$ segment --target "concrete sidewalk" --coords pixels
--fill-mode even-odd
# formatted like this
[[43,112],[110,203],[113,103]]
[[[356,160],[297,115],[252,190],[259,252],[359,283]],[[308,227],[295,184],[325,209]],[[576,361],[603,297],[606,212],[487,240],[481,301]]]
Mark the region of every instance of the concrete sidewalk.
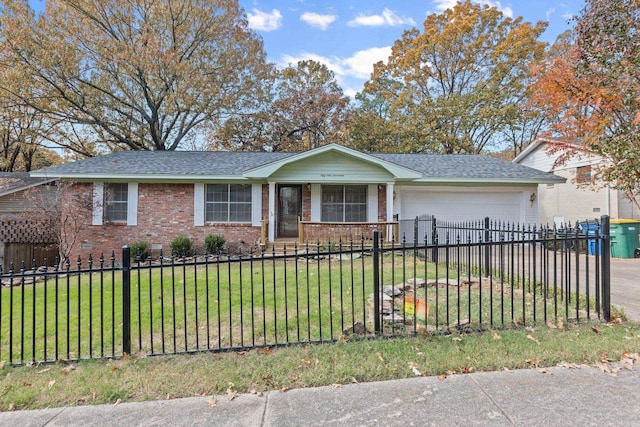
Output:
[[0,426],[283,426],[336,425],[343,426],[366,425],[402,426],[435,425],[548,426],[559,425],[602,426],[640,426],[640,365],[627,361],[601,368],[584,366],[455,375],[442,379],[434,377],[417,377],[411,379],[291,390],[286,392],[272,391],[261,396],[241,395],[231,401],[222,396],[177,399],[173,400],[0,413]]

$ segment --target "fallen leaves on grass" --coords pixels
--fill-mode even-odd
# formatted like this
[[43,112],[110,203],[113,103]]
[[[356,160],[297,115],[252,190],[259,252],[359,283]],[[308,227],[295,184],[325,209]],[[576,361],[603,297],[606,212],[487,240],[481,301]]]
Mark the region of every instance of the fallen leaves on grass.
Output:
[[319,363],[319,359],[317,357],[314,361],[303,358],[301,359],[302,365],[298,366],[301,367],[305,367],[303,366],[310,367],[317,367]]
[[534,368],[538,368],[540,364],[540,359],[538,358],[528,358],[530,359],[526,359],[525,362],[531,364]]
[[51,380],[50,382],[49,380],[48,387],[50,389],[54,386],[56,382],[55,380]]
[[64,374],[67,374],[75,370],[77,368],[73,365],[66,366],[68,367],[63,368],[61,372]]
[[377,352],[376,354],[378,359],[382,362],[386,361],[385,360],[382,356],[380,352]]
[[409,362],[409,366],[416,377],[417,376],[423,376],[422,372],[419,370],[420,366],[414,362]]
[[540,343],[536,338],[529,334],[525,337],[528,339],[534,342],[538,345],[540,345]]
[[499,335],[495,332],[494,331],[492,336],[493,340],[501,340],[501,336]]
[[230,401],[234,399],[238,396],[238,393],[233,382],[229,382],[229,386],[226,391],[226,395],[228,399]]

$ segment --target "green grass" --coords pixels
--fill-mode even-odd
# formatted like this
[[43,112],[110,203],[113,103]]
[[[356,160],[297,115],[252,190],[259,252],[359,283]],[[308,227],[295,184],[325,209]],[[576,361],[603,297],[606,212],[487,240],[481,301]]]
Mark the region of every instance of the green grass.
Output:
[[470,372],[554,366],[562,362],[574,364],[592,364],[620,360],[624,353],[640,353],[640,324],[617,323],[590,325],[566,325],[560,329],[543,327],[514,330],[500,330],[458,335],[424,335],[392,339],[345,341],[330,344],[302,345],[224,353],[207,353],[139,358],[128,357],[120,360],[100,360],[28,366],[0,366],[0,411],[133,401],[157,400],[193,396],[224,394],[229,388],[240,393],[254,393],[272,390],[375,381],[414,377],[413,367],[425,375],[443,376]]
[[[343,330],[359,321],[374,331],[369,299],[373,291],[373,259],[367,256],[340,261],[322,257],[310,259],[309,263],[301,259],[256,259],[252,263],[224,262],[194,267],[179,263],[159,269],[133,269],[131,276],[131,329],[132,351],[153,354],[277,345],[283,343],[339,340]],[[55,280],[4,288],[0,293],[0,360],[11,362],[112,357],[123,354],[122,273],[68,275]],[[562,296],[514,278],[496,278],[480,283],[464,284],[470,273],[462,267],[448,269],[414,257],[410,251],[405,254],[395,250],[382,257],[380,268],[381,285],[394,285],[413,277],[454,281],[456,286],[439,285],[413,290],[409,295],[425,300],[431,305],[427,320],[394,330],[385,323],[383,333],[390,334],[418,333],[435,329],[446,331],[462,326],[474,328],[505,327],[532,323],[533,315],[541,323],[566,321],[577,312]],[[394,306],[402,312],[404,307],[396,301]],[[582,298],[579,306],[584,307],[586,301]]]

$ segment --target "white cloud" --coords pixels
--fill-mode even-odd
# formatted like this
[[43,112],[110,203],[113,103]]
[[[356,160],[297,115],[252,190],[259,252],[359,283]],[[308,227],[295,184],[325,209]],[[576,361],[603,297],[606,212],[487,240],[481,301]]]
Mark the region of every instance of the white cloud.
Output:
[[551,8],[546,11],[546,18],[548,21],[553,14],[554,14],[556,9],[555,8]]
[[368,80],[373,70],[373,65],[380,61],[386,61],[391,53],[391,46],[385,47],[375,47],[368,49],[355,52],[352,56],[344,58],[338,57],[329,57],[307,52],[302,52],[297,55],[284,55],[278,63],[278,67],[282,68],[293,65],[302,60],[312,60],[325,64],[327,68],[333,72],[338,83],[342,87],[345,94],[353,98],[355,94],[363,89],[364,82]]
[[351,27],[366,26],[391,26],[412,25],[416,25],[416,22],[410,17],[401,17],[391,10],[387,8],[385,8],[380,15],[366,15],[360,14],[354,19],[349,21],[347,25]]
[[324,31],[337,19],[337,15],[323,15],[311,12],[305,12],[300,16],[300,20],[304,22],[313,27],[318,28]]
[[[487,5],[491,7],[494,7],[502,12],[506,17],[513,18],[513,10],[508,6],[502,6],[500,1],[486,0],[477,0],[473,2],[482,5]],[[456,4],[459,0],[434,0],[437,9],[441,11],[448,9],[452,9]]]
[[380,61],[387,61],[387,60],[391,54],[391,46],[384,47],[375,47],[355,52],[352,56],[343,60],[343,63],[347,66],[348,74],[354,77],[364,79],[368,79],[372,73],[374,64]]
[[253,13],[247,13],[248,21],[248,27],[254,30],[268,31],[272,31],[276,30],[280,28],[282,24],[282,15],[278,9],[273,9],[270,13],[261,11],[257,9],[253,9]]

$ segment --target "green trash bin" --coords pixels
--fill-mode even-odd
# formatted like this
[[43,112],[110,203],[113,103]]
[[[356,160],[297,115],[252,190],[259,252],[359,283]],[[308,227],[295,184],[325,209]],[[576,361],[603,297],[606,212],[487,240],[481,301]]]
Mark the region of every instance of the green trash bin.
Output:
[[640,248],[640,240],[639,236],[640,230],[640,221],[627,219],[615,219],[610,221],[610,251],[612,257],[621,258],[634,258],[634,252],[636,248]]

